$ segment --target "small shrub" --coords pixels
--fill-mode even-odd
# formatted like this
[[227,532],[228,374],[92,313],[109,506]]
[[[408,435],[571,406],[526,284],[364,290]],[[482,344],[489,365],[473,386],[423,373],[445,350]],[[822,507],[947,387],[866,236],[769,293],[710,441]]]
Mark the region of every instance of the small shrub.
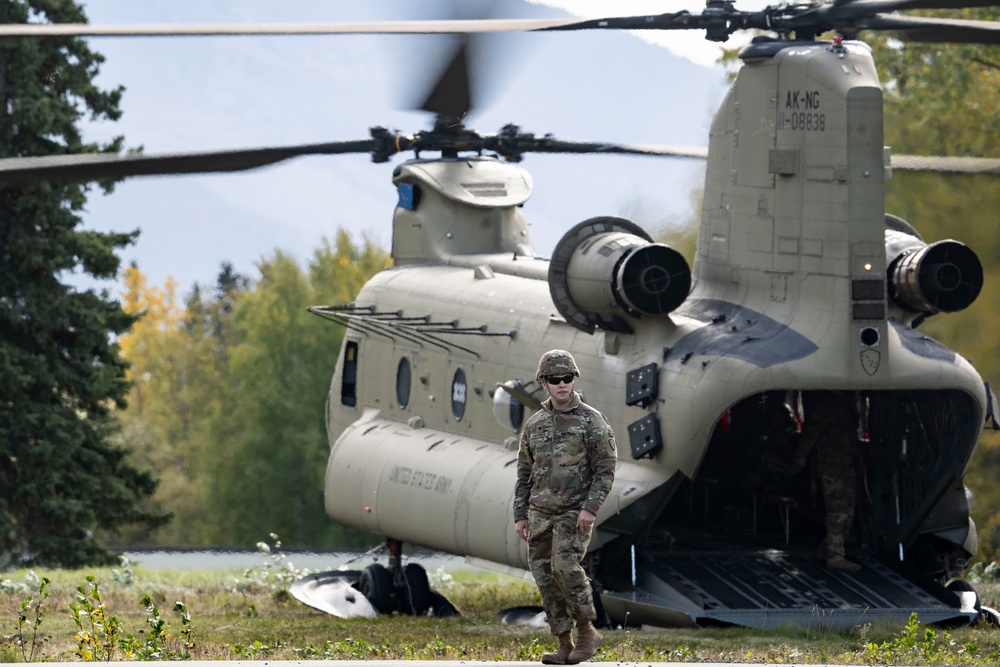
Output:
[[122,566],[122,571],[115,569],[112,570],[112,576],[117,583],[126,586],[130,586],[135,583],[135,579],[131,563],[126,556],[120,556],[120,562]]
[[[47,577],[42,577],[38,582],[37,594],[28,594],[21,603],[17,621],[16,643],[23,661],[28,662],[33,661],[43,639],[38,633],[44,618],[43,606],[49,595],[48,588],[50,581]],[[26,636],[25,631],[26,626],[31,628],[30,643]],[[34,571],[28,574],[35,577]]]
[[265,562],[260,566],[244,570],[244,577],[251,586],[257,585],[270,590],[280,597],[287,592],[293,582],[311,573],[309,569],[296,567],[281,550],[281,543],[277,534],[270,532],[270,537],[274,542],[273,546],[263,541],[257,542],[258,551],[266,556]]
[[[73,652],[84,661],[113,661],[119,654],[119,640],[122,634],[122,623],[116,615],[110,613],[101,593],[98,582],[93,576],[86,576],[86,584],[77,585],[76,603],[70,603],[71,616],[78,629],[75,637],[77,645]],[[126,654],[125,659],[130,658],[132,654]]]
[[85,661],[137,660],[141,661],[188,660],[195,645],[193,624],[186,606],[183,602],[176,602],[172,610],[179,616],[181,627],[177,640],[170,634],[166,622],[148,594],[143,594],[140,602],[148,616],[146,620],[147,632],[140,631],[137,637],[129,633],[118,616],[112,613],[105,602],[98,583],[93,576],[86,576],[86,584],[77,585],[76,602],[69,605],[71,616],[78,630],[74,638],[77,643],[73,653]]
[[884,664],[888,665],[909,664],[975,664],[979,646],[973,642],[960,647],[946,630],[938,631],[930,627],[921,628],[916,612],[912,612],[905,626],[896,636],[879,644],[872,642],[867,643],[863,652],[864,659],[867,664]]

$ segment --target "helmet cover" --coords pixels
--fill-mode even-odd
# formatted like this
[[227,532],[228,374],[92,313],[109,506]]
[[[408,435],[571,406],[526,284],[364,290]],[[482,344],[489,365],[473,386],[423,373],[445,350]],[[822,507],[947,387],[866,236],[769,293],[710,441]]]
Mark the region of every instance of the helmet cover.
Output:
[[544,353],[540,358],[536,375],[536,380],[540,381],[544,377],[571,374],[576,377],[580,376],[579,370],[573,357],[568,351],[556,349]]

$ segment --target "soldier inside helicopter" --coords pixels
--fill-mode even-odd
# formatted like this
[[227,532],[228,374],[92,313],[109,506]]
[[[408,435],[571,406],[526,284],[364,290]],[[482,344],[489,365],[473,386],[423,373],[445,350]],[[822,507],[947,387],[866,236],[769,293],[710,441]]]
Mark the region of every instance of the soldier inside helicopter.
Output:
[[821,492],[826,534],[817,549],[817,557],[824,560],[828,569],[849,572],[860,571],[861,565],[845,558],[845,542],[853,524],[857,498],[858,420],[854,406],[855,397],[852,393],[828,391],[801,394],[791,393],[780,409],[770,411],[768,421],[771,429],[762,434],[759,440],[763,447],[758,466],[743,482],[749,493],[766,497],[785,498],[790,510],[793,495],[782,495],[776,490],[785,484],[794,484],[794,479],[805,469],[810,488],[811,504],[815,505],[817,483]]
[[[756,400],[742,402],[725,415],[717,430],[714,447],[710,448],[702,472],[692,483],[687,496],[688,511],[691,515],[734,533],[749,532],[755,540],[766,530],[775,529],[788,542],[794,537],[820,539],[815,555],[831,570],[856,572],[861,566],[846,558],[845,547],[852,531],[857,501],[859,452],[857,430],[858,416],[854,407],[855,395],[849,392],[789,392],[762,393]],[[801,519],[795,521],[797,536],[790,535],[793,513]],[[820,538],[820,526],[826,527],[826,534]],[[777,506],[777,514],[766,508],[772,505]]]
[[857,420],[853,405],[853,396],[845,392],[806,393],[803,400],[805,414],[808,418],[803,425],[803,430],[789,474],[795,474],[804,468],[809,457],[813,459],[813,479],[818,478],[822,494],[825,516],[826,534],[817,551],[817,556],[825,559],[828,569],[852,572],[860,570],[860,565],[845,557],[845,540],[852,526],[857,498],[857,483],[856,460],[858,456]]
[[[926,496],[926,489],[939,469],[952,464],[948,446],[932,447],[932,443],[948,442],[957,421],[935,415],[936,401],[930,394],[915,392],[893,397],[876,392],[794,391],[781,390],[759,393],[735,404],[719,421],[697,475],[673,499],[664,514],[671,516],[670,543],[694,543],[705,549],[725,549],[725,539],[737,539],[752,549],[766,544],[813,558],[830,569],[853,572],[857,563],[846,554],[867,555],[887,547],[878,543],[899,524],[898,506],[904,508]],[[908,550],[908,560],[946,577],[963,564],[958,560],[935,558],[921,541]],[[904,468],[917,476],[916,482],[904,487],[900,473]],[[913,415],[925,415],[913,427],[903,419]]]

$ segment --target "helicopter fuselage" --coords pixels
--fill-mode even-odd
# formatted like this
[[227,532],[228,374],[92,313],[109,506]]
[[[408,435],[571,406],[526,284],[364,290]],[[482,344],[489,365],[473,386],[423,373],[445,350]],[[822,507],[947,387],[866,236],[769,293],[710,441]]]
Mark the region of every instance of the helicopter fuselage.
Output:
[[[811,392],[847,392],[855,399],[861,490],[852,544],[879,559],[940,583],[962,569],[976,542],[961,480],[988,411],[987,389],[969,361],[914,329],[925,316],[970,305],[983,281],[977,259],[956,241],[928,246],[907,223],[888,221],[883,201],[889,153],[883,146],[881,90],[867,45],[755,43],[742,54],[744,64],[712,124],[701,225],[693,272],[678,255],[626,221],[599,217],[572,228],[548,260],[535,257],[520,208],[530,193],[531,180],[521,168],[480,157],[406,163],[394,175],[401,199],[394,220],[393,268],[373,277],[350,306],[331,311],[348,329],[331,387],[327,416],[331,450],[326,480],[328,515],[347,526],[447,552],[526,570],[526,549],[513,530],[512,507],[518,429],[544,394],[533,377],[539,355],[552,348],[571,349],[582,372],[578,387],[587,402],[606,414],[620,441],[618,474],[591,546],[603,584],[621,579],[636,588],[635,555],[657,539],[682,550],[699,542],[698,531],[708,530],[729,549],[747,537],[741,508],[753,508],[753,539],[766,546],[788,546],[792,523],[805,539],[822,537],[822,509],[807,474],[781,482],[781,491],[756,489],[746,481],[767,459],[788,454],[768,449],[781,439],[794,441],[804,421],[800,397]],[[758,532],[758,503],[777,502],[786,512],[770,543]],[[631,577],[621,561],[631,551]]]

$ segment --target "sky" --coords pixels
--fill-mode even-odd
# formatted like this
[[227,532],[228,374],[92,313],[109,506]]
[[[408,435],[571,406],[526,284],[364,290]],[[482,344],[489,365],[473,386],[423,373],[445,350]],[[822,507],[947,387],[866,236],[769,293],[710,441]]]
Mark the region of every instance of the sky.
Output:
[[[367,138],[369,126],[380,125],[410,133],[429,127],[427,114],[413,111],[452,43],[446,37],[404,36],[137,38],[89,38],[90,46],[107,57],[97,83],[103,87],[124,86],[123,117],[118,123],[89,123],[84,130],[92,141],[124,134],[127,147],[142,146],[147,153],[284,145]],[[254,279],[257,263],[281,249],[305,263],[324,240],[344,228],[358,241],[366,235],[388,248],[395,195],[391,182],[392,165],[374,165],[365,155],[301,158],[273,167],[240,174],[136,178],[125,181],[109,197],[92,190],[83,226],[100,231],[141,229],[140,241],[121,252],[124,263],[135,261],[157,286],[171,276],[183,296],[195,282],[211,286],[224,260]],[[466,125],[490,133],[511,121],[536,134],[552,133],[562,139],[705,147],[710,120],[725,90],[725,70],[714,63],[720,47],[671,30],[668,49],[626,32],[600,32],[490,36],[480,46],[475,106]],[[702,186],[704,168],[700,161],[606,156],[580,157],[529,155],[523,164],[532,174],[536,189],[524,209],[537,253],[547,257],[563,233],[578,222],[600,214],[629,217],[652,233],[693,218],[692,194]],[[270,0],[83,0],[91,24],[341,21],[447,18],[445,3],[436,1],[376,0],[353,4],[303,0],[275,3]],[[605,6],[621,16],[676,11],[686,5],[678,2],[531,2],[509,0],[493,3],[492,17],[567,16],[560,3],[589,18]]]

